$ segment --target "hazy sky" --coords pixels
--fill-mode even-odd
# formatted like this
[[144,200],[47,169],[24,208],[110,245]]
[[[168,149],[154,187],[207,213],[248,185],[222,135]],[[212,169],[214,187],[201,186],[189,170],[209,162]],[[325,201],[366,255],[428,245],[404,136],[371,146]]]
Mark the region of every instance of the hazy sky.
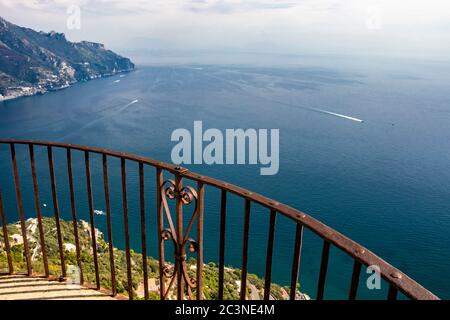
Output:
[[[64,32],[71,41],[88,40],[105,43],[108,47],[116,50],[135,49],[204,51],[282,53],[292,54],[315,53],[362,53],[408,55],[428,57],[448,57],[450,53],[450,1],[446,0],[249,0],[50,0],[0,0],[0,15],[14,23],[40,30]],[[80,8],[80,29],[69,29],[66,23],[77,26],[77,11],[73,4]]]

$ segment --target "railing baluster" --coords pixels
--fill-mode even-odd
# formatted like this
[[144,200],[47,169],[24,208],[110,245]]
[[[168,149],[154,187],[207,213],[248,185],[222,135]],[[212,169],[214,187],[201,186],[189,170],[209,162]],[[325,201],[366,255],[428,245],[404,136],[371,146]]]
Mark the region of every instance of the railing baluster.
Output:
[[198,185],[198,208],[197,219],[198,217],[197,224],[197,241],[198,245],[197,258],[197,300],[203,300],[203,239],[204,217],[204,197],[205,189],[203,183],[199,182]]
[[109,187],[108,170],[107,157],[104,153],[102,157],[103,166],[104,188],[105,201],[107,218],[107,226],[109,255],[110,265],[111,280],[112,296],[116,296],[117,294],[115,270],[114,254],[113,241],[112,230],[111,213]]
[[47,148],[48,154],[49,169],[50,173],[53,204],[57,235],[61,265],[62,273],[62,277],[65,278],[66,276],[66,270],[64,254],[63,246],[63,242],[60,223],[59,206],[58,202],[56,184],[56,180],[54,171],[54,167],[52,147],[48,146]]
[[157,226],[158,230],[157,234],[158,240],[159,265],[160,285],[160,296],[161,300],[164,300],[165,288],[165,282],[164,275],[163,271],[165,262],[164,253],[164,242],[162,238],[162,234],[164,226],[163,223],[163,214],[162,201],[161,188],[163,181],[163,174],[161,169],[157,167],[156,174],[156,190],[157,212]]
[[321,263],[318,283],[317,300],[323,300],[325,284],[326,276],[327,274],[328,262],[330,247],[330,243],[326,241],[324,241],[322,253]]
[[220,222],[220,233],[219,256],[219,276],[218,299],[223,301],[224,281],[224,275],[225,253],[225,242],[226,222],[227,194],[226,190],[221,189],[221,199]]
[[248,253],[249,225],[250,227],[250,215],[251,203],[249,199],[245,199],[244,220],[244,230],[242,256],[242,262],[241,285],[240,300],[246,300],[247,276]]
[[124,221],[125,241],[126,251],[127,273],[128,291],[130,300],[133,300],[132,272],[131,267],[130,244],[129,232],[128,213],[127,192],[126,169],[125,159],[121,157],[121,164],[122,186],[122,195],[123,203]]
[[390,284],[389,289],[388,296],[388,300],[396,300],[397,298],[398,291],[396,287],[392,284]]
[[144,294],[145,300],[149,300],[148,289],[149,291],[148,284],[147,255],[146,236],[146,232],[145,209],[145,199],[144,190],[145,186],[144,179],[144,168],[142,163],[139,163],[139,169],[140,191],[140,203],[141,225],[141,233],[142,251],[143,267],[144,285],[144,289],[145,293]]
[[[177,238],[179,242],[177,246],[175,259],[178,266],[177,279],[177,300],[183,300],[185,284],[184,285],[183,268],[183,260],[185,257],[185,247],[182,242],[183,236],[183,207],[180,196],[176,196],[176,226]],[[183,187],[183,179],[179,174],[175,174],[175,185],[176,190],[180,191]]]
[[74,237],[76,249],[76,254],[77,262],[80,273],[80,283],[83,284],[84,282],[83,267],[81,259],[81,253],[79,241],[79,237],[77,221],[76,206],[74,188],[73,176],[72,163],[71,149],[67,147],[67,164],[69,184],[70,200],[71,205],[72,221],[74,233]]
[[270,215],[270,219],[268,236],[267,251],[266,263],[265,280],[264,296],[264,300],[269,300],[270,298],[271,283],[272,273],[272,263],[273,253],[274,237],[276,221],[276,211],[271,210]]
[[29,144],[29,151],[31,168],[34,194],[35,205],[38,223],[39,235],[40,242],[43,260],[44,269],[45,275],[48,278],[50,274],[49,273],[48,260],[46,247],[45,242],[45,238],[43,226],[42,222],[42,218],[40,204],[38,184],[37,179],[35,161],[33,144]]
[[93,257],[95,273],[96,285],[96,289],[99,290],[100,288],[100,280],[98,263],[97,250],[97,242],[95,230],[94,206],[93,202],[92,185],[91,179],[90,162],[89,152],[85,150],[85,154],[86,180],[87,186],[88,204],[90,217],[92,246],[93,252]]
[[355,260],[354,263],[352,275],[351,285],[349,295],[349,300],[354,300],[356,299],[359,282],[360,274],[362,265],[359,261]]
[[17,204],[20,221],[21,229],[22,234],[24,243],[24,251],[26,260],[27,268],[27,273],[30,277],[32,274],[32,268],[30,256],[29,247],[26,230],[25,218],[23,209],[22,198],[20,188],[20,181],[17,164],[15,147],[13,143],[11,143],[10,146],[13,169],[14,180],[16,195]]
[[295,300],[296,296],[296,291],[300,268],[300,264],[302,245],[303,229],[303,225],[299,223],[297,223],[296,230],[294,255],[293,260],[291,276],[290,298],[291,300]]
[[0,216],[2,224],[3,235],[4,239],[5,249],[7,257],[8,263],[8,270],[11,276],[14,272],[13,264],[12,262],[11,251],[9,242],[9,238],[7,228],[7,222],[5,217],[3,203],[1,189],[0,192]]

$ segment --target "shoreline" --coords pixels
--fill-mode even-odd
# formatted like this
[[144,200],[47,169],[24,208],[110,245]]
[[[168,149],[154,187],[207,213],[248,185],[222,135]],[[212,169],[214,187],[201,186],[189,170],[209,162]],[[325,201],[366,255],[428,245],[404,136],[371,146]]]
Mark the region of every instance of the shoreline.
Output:
[[0,103],[10,101],[17,100],[21,98],[45,95],[49,93],[60,91],[74,86],[75,85],[105,78],[107,78],[122,74],[134,72],[138,68],[133,68],[135,69],[123,70],[114,73],[102,74],[97,76],[90,79],[85,79],[68,84],[59,87],[49,88],[42,88],[42,89],[35,87],[22,87],[33,91],[29,94],[25,93],[16,95],[4,96],[0,94]]

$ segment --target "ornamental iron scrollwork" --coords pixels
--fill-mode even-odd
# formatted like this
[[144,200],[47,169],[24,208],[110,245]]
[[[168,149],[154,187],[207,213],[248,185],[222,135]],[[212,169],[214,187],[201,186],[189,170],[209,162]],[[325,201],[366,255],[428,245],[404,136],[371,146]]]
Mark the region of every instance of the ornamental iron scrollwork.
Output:
[[[195,221],[199,219],[200,212],[198,204],[198,195],[196,190],[189,186],[178,188],[177,183],[170,179],[163,182],[160,188],[161,201],[163,213],[162,217],[160,235],[161,242],[172,241],[174,249],[174,254],[175,262],[173,265],[163,262],[161,281],[170,280],[169,284],[162,294],[165,300],[168,297],[176,281],[181,283],[182,287],[181,292],[182,296],[187,288],[188,298],[192,300],[192,289],[197,289],[197,278],[189,276],[187,261],[187,251],[191,254],[198,254],[199,248],[199,244],[196,239],[189,237]],[[193,211],[188,224],[185,230],[179,230],[179,219],[183,220],[183,206],[189,206],[193,204]],[[177,225],[175,226],[169,206],[169,200],[175,200],[180,209],[175,211],[182,216],[176,216],[175,221]],[[163,228],[166,220],[169,227]],[[181,286],[178,282],[176,286]]]

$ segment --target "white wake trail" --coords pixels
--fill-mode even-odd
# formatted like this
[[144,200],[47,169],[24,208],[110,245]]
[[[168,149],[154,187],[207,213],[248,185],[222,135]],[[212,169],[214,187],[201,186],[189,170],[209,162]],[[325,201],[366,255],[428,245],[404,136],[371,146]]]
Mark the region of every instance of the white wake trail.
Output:
[[137,99],[135,100],[134,100],[130,103],[127,105],[125,106],[127,107],[139,102],[139,100]]
[[354,121],[361,123],[365,122],[364,121],[364,120],[357,118],[341,114],[340,114],[333,112],[321,109],[315,108],[310,108],[311,110],[322,113],[326,114],[331,115],[349,120]]
[[71,136],[75,135],[84,129],[94,126],[99,122],[115,115],[122,112],[132,105],[133,105],[139,102],[139,101],[140,100],[136,99],[121,107],[107,115],[93,120],[80,127],[76,130],[62,137],[61,140],[66,139]]

